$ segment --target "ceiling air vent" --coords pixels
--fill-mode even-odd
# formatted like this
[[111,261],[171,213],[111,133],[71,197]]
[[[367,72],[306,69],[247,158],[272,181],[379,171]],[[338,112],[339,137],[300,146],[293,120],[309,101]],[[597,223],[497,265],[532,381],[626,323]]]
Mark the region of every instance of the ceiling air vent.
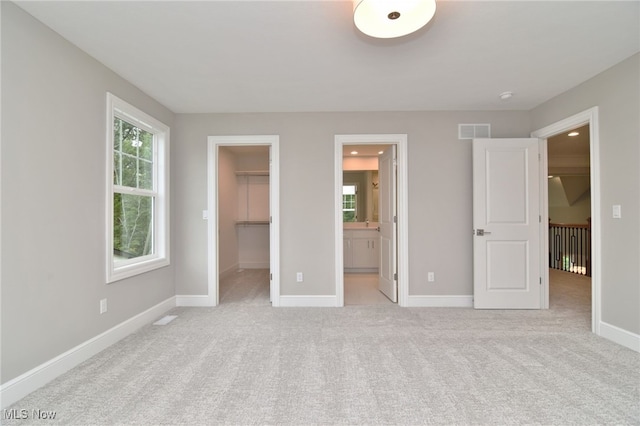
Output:
[[459,139],[487,138],[490,138],[490,124],[459,124],[458,129]]

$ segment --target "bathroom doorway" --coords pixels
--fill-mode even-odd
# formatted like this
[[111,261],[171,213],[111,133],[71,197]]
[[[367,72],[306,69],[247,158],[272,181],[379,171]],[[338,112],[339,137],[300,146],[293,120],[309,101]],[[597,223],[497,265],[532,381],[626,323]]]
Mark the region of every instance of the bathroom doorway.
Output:
[[343,145],[343,188],[342,203],[343,220],[344,296],[344,305],[353,305],[391,304],[396,295],[386,296],[379,288],[379,279],[381,256],[381,238],[379,230],[379,207],[380,195],[379,158],[386,151],[392,149],[392,145]]
[[209,201],[208,205],[209,235],[209,298],[214,306],[222,303],[279,304],[278,199],[278,136],[223,136],[209,138]]
[[401,306],[407,306],[408,290],[407,269],[407,204],[406,135],[336,135],[335,153],[336,210],[336,285],[337,305],[397,303]]

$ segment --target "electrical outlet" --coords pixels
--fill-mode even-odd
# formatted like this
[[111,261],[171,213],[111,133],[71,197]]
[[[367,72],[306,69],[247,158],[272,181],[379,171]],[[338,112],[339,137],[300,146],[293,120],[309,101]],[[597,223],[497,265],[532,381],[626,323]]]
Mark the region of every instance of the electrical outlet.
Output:
[[434,282],[435,280],[435,273],[433,272],[428,272],[427,278],[428,282]]
[[297,272],[296,277],[296,281],[299,282],[303,282],[303,273],[301,272]]
[[100,302],[100,314],[103,314],[107,312],[107,299],[101,299]]

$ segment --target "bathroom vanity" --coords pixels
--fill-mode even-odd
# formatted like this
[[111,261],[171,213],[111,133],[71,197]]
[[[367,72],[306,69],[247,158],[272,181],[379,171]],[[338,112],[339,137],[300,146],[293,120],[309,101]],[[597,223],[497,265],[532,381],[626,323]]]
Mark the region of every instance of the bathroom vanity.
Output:
[[343,237],[344,269],[346,273],[377,273],[379,265],[379,255],[380,251],[379,244],[380,239],[377,225],[374,227],[345,227],[343,230]]

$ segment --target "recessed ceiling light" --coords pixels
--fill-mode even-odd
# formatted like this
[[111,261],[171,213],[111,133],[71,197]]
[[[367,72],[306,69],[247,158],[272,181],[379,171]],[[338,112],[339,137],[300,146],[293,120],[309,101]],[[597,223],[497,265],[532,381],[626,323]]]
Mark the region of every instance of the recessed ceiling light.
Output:
[[573,137],[578,136],[579,134],[579,132],[575,131],[573,131],[569,133],[568,136]]
[[504,101],[505,101],[513,97],[513,92],[509,91],[505,91],[499,95],[499,98]]
[[358,151],[351,151],[352,156],[353,155],[357,155],[358,153]]
[[554,177],[553,175],[548,175],[549,180],[550,179]]
[[380,155],[384,153],[384,151],[379,151],[378,154],[380,154]]

